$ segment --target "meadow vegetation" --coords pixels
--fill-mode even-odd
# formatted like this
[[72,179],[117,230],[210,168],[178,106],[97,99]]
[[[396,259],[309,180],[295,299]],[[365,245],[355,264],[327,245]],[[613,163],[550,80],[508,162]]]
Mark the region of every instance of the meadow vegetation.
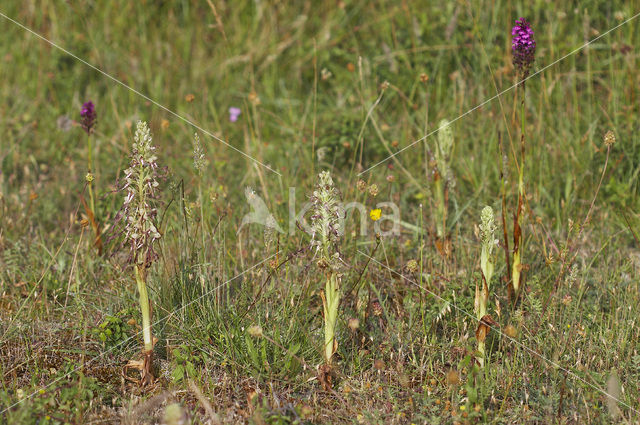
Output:
[[[640,2],[633,0],[536,1],[492,0],[433,2],[380,0],[321,2],[240,1],[22,1],[0,4],[0,308],[0,423],[192,423],[313,424],[640,423],[640,267],[639,232],[640,115],[638,60]],[[535,58],[512,56],[512,26],[524,16],[535,33]]]

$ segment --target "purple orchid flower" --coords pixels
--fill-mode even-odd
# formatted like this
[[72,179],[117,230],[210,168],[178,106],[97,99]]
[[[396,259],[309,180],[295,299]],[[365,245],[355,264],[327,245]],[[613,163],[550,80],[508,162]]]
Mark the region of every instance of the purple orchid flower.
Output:
[[91,133],[97,121],[97,116],[94,104],[90,101],[83,103],[80,114],[81,118],[81,123],[82,127],[88,134],[92,134]]
[[512,29],[512,47],[513,63],[516,68],[525,75],[527,75],[533,63],[535,57],[536,43],[534,37],[534,33],[528,21],[524,18],[516,19],[516,24]]

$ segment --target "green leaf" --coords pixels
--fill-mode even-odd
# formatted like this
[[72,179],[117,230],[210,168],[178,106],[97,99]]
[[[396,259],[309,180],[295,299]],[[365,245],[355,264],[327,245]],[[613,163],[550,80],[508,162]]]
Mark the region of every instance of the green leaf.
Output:
[[172,373],[172,379],[175,381],[181,381],[184,377],[184,369],[182,365],[177,365],[174,369]]
[[466,388],[468,399],[470,404],[473,404],[477,402],[478,397],[477,393],[477,389],[474,386],[470,385]]
[[257,351],[249,334],[247,332],[245,335],[245,340],[247,345],[247,349],[250,357],[252,361],[257,369],[261,369],[261,363],[260,363]]
[[196,377],[196,370],[193,363],[189,361],[186,364],[186,372],[188,376],[192,378]]

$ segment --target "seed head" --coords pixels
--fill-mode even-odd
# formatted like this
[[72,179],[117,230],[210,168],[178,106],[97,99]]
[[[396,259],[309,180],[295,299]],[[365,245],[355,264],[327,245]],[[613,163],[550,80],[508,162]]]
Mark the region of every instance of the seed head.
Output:
[[604,144],[609,148],[614,145],[616,141],[615,134],[612,132],[614,131],[608,130],[604,136]]
[[202,175],[206,164],[206,160],[201,143],[199,137],[196,132],[194,135],[194,150],[193,154],[194,158],[194,167],[199,175]]
[[573,264],[567,277],[566,278],[567,287],[571,288],[576,281],[577,281],[579,272],[579,268],[578,264]]
[[515,338],[517,335],[517,331],[515,327],[513,325],[509,324],[504,329],[504,334],[508,336],[510,338]]
[[506,154],[502,156],[502,170],[501,168],[502,173],[502,177],[504,181],[508,181],[509,179],[509,168],[508,166],[509,164],[507,155]]
[[419,266],[418,262],[414,259],[412,259],[407,262],[406,267],[407,271],[408,271],[411,273],[416,273],[418,270]]
[[251,325],[247,330],[248,333],[253,337],[254,337],[258,338],[263,336],[263,332],[262,328],[258,325]]
[[348,326],[352,331],[356,332],[354,331],[358,330],[360,323],[358,318],[349,318],[347,324],[348,322]]
[[452,149],[454,144],[454,140],[451,125],[445,118],[439,122],[439,130],[437,134],[437,140],[435,152],[435,161],[434,165],[438,168],[438,173],[449,183],[452,182],[453,177],[449,165]]

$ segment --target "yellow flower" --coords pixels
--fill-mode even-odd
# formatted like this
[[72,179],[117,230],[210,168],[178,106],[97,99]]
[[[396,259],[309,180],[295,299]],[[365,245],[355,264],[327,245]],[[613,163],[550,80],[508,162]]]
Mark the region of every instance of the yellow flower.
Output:
[[370,211],[370,218],[374,221],[376,221],[380,219],[381,217],[381,209],[374,209]]

